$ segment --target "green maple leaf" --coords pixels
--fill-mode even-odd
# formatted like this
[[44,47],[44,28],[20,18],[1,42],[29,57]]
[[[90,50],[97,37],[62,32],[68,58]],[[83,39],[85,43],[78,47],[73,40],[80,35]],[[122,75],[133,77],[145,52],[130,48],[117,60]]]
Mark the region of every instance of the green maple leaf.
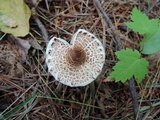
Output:
[[134,76],[136,78],[138,82],[141,82],[142,80],[148,72],[148,69],[147,68],[149,64],[148,61],[143,58],[140,58],[140,54],[137,50],[133,51],[133,50],[127,48],[126,50],[122,50],[115,53],[117,57],[120,61],[117,63],[116,64],[113,68],[114,71],[110,73],[109,79],[110,78],[115,78],[115,79],[116,82],[120,81],[124,83],[127,80]]
[[159,27],[158,25],[159,21],[159,19],[153,19],[149,20],[149,19],[146,14],[145,14],[141,12],[135,7],[132,11],[131,20],[134,22],[126,22],[125,24],[135,32],[139,32],[139,34],[151,33],[156,31]]
[[143,54],[152,54],[157,52],[160,51],[160,43],[159,45],[160,41],[160,38],[159,40],[160,36],[160,28],[155,32],[146,34],[144,37],[144,38],[141,43],[140,46]]

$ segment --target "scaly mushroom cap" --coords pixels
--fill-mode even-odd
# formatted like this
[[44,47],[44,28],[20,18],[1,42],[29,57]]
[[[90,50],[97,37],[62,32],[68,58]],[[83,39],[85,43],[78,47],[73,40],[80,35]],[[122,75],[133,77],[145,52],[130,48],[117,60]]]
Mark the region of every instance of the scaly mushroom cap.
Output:
[[105,61],[105,52],[103,47],[101,43],[94,35],[83,29],[79,29],[74,35],[71,40],[70,44],[66,41],[60,38],[53,37],[49,42],[47,46],[46,53],[46,62],[50,73],[54,76],[56,80],[66,85],[73,87],[80,86],[84,86],[90,83],[97,78],[98,75],[100,74]]

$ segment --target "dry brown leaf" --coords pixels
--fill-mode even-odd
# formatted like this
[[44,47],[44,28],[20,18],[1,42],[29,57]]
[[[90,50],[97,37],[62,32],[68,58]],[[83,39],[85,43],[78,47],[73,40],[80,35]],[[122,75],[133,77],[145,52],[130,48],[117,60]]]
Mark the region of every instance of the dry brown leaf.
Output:
[[22,62],[24,63],[26,60],[26,59],[28,52],[29,48],[30,50],[31,44],[30,46],[29,41],[21,39],[22,38],[14,38],[16,39],[15,42],[16,40],[16,45],[18,49],[18,52],[21,57]]
[[23,68],[19,60],[19,55],[15,48],[9,43],[1,43],[0,46],[0,52],[1,50],[0,55],[0,73],[4,74],[5,75],[20,77],[23,73]]
[[38,50],[42,50],[42,48],[39,44],[35,39],[28,39],[29,43],[33,48]]

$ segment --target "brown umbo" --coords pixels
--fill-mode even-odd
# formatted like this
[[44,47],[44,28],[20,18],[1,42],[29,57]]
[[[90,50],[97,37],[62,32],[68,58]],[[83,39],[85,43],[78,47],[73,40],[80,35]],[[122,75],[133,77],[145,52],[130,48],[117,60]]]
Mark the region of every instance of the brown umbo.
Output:
[[80,47],[79,46],[75,46],[75,47],[70,49],[67,54],[68,60],[69,63],[74,65],[77,66],[84,64],[86,60],[86,55],[85,50],[84,50]]

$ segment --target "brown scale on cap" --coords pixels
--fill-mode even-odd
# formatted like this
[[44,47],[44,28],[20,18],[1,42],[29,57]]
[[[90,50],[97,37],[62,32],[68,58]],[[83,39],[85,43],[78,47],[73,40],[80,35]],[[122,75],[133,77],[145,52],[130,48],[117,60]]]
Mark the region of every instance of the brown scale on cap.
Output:
[[73,65],[77,66],[82,65],[85,63],[86,59],[86,53],[81,47],[77,46],[75,47],[70,49],[67,54],[67,59],[70,64]]

